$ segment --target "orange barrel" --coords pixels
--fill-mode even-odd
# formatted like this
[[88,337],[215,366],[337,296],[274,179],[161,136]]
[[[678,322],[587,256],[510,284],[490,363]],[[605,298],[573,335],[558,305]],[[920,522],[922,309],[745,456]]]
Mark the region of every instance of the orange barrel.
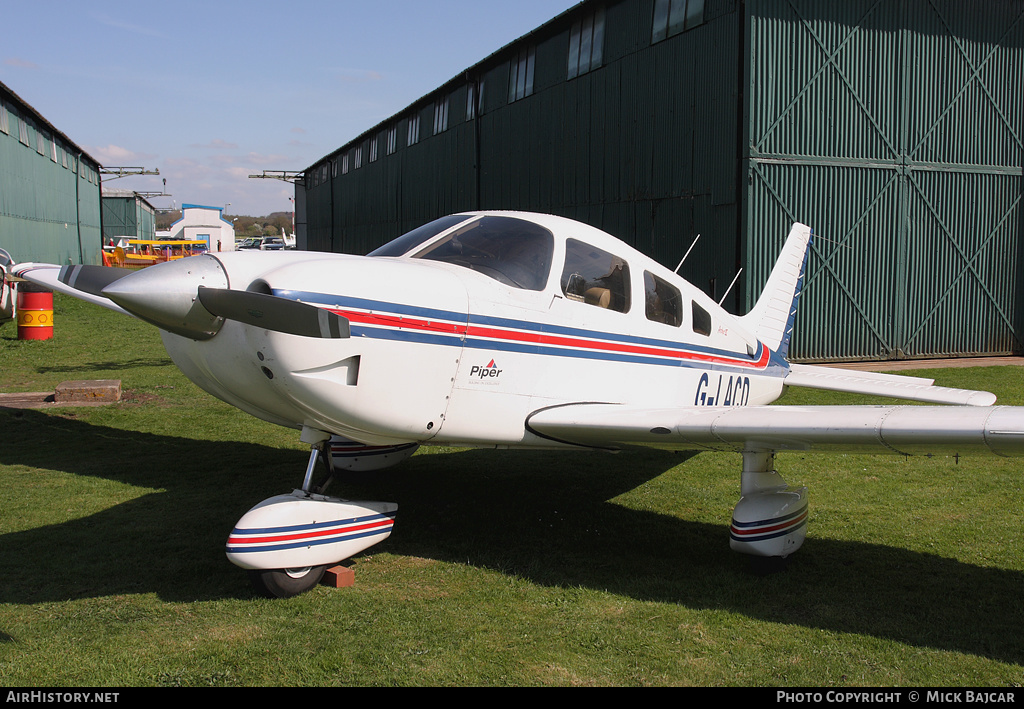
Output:
[[53,338],[53,293],[24,282],[19,285],[17,303],[18,340],[45,340]]

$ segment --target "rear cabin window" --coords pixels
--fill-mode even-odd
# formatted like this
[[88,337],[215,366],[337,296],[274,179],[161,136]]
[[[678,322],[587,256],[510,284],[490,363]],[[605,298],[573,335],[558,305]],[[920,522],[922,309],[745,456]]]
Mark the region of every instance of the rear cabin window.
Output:
[[566,258],[561,278],[562,293],[569,299],[620,312],[628,312],[630,306],[629,291],[630,285],[628,264],[621,258],[585,243],[574,239],[567,239],[566,244]]
[[683,318],[682,298],[679,290],[659,277],[645,271],[644,275],[645,291],[645,307],[647,319],[675,327],[681,325]]
[[710,314],[702,307],[695,302],[692,302],[692,315],[693,331],[698,334],[709,336],[711,335],[712,322]]
[[554,238],[551,232],[535,223],[512,217],[489,216],[467,223],[416,254],[412,258],[439,261],[461,266],[480,273],[512,287],[536,291],[543,290],[547,284],[553,256]]

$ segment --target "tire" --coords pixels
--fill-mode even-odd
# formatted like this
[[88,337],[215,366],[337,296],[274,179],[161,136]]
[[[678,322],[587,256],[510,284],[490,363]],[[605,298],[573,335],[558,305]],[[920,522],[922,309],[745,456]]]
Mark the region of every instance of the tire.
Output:
[[250,579],[256,592],[263,596],[270,598],[290,598],[301,594],[315,587],[320,581],[326,569],[326,565],[299,569],[254,570],[249,572]]

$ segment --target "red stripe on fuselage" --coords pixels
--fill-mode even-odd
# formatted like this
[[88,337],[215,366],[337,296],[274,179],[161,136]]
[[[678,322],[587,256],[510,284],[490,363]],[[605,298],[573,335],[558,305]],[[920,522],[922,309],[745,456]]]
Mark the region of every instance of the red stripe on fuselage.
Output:
[[723,364],[746,368],[765,369],[770,359],[770,352],[763,346],[759,360],[754,361],[692,351],[579,338],[569,336],[451,323],[405,317],[335,309],[329,310],[356,323],[374,326],[438,333],[533,344],[635,355],[653,356],[715,364]]
[[447,334],[463,335],[466,331],[466,325],[444,322],[425,320],[393,315],[383,315],[371,313],[333,309],[328,309],[329,311],[342,316],[351,321],[369,325],[402,329],[410,329]]

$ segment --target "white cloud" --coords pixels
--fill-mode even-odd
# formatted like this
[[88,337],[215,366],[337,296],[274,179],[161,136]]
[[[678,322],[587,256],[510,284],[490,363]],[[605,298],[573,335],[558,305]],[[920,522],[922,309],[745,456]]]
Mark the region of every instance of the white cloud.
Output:
[[150,165],[142,165],[141,163],[151,162],[158,157],[154,154],[135,151],[113,144],[105,146],[87,146],[86,151],[100,162],[103,166],[134,166],[155,167]]
[[334,71],[340,83],[347,84],[372,82],[381,80],[385,77],[383,73],[375,70],[366,70],[341,68]]
[[147,37],[166,39],[163,34],[151,26],[147,26],[129,23],[119,19],[103,15],[95,15],[94,19],[99,23],[115,29]]
[[215,139],[206,144],[190,144],[189,147],[201,149],[207,149],[228,150],[237,149],[239,146],[235,143],[219,139]]
[[4,60],[4,65],[13,67],[29,69],[37,69],[38,65],[28,60],[17,57],[10,57]]

